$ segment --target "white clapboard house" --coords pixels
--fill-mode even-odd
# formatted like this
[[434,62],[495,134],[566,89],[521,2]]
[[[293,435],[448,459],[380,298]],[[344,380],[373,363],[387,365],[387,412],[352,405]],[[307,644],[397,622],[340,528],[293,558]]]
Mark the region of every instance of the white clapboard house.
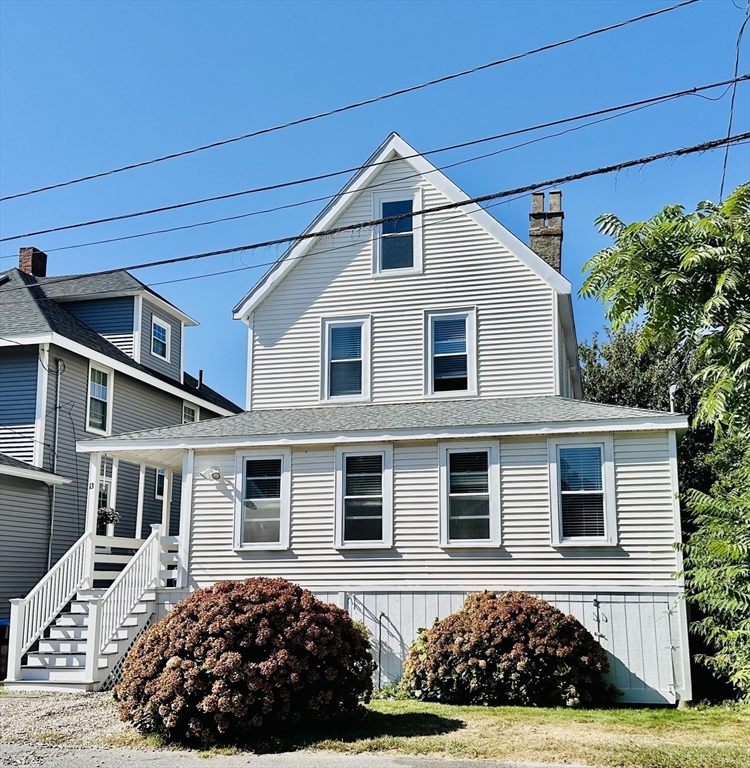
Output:
[[[444,175],[394,133],[309,227],[310,233],[409,213],[376,226],[298,241],[234,308],[234,316],[248,325],[247,411],[235,416],[81,442],[78,450],[89,454],[92,479],[105,457],[161,467],[182,477],[179,537],[169,538],[158,524],[108,591],[91,590],[91,554],[97,542],[83,537],[28,601],[14,601],[8,685],[88,689],[110,685],[135,634],[189,590],[224,580],[259,576],[284,577],[347,609],[370,628],[382,683],[399,678],[407,650],[419,629],[458,609],[471,591],[519,589],[539,595],[582,621],[610,654],[612,679],[623,692],[623,702],[668,703],[691,698],[686,617],[674,543],[680,537],[676,452],[677,435],[688,425],[682,415],[589,403],[582,400],[570,284],[560,273],[562,218],[559,193],[534,195],[529,247],[474,203],[430,211],[469,198]],[[93,537],[96,500],[90,492],[88,535]]]

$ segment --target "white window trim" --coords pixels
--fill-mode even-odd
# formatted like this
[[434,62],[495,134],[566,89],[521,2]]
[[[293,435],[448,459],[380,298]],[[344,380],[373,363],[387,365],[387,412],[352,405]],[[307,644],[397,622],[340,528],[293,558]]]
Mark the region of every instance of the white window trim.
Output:
[[[291,494],[291,448],[280,448],[275,450],[253,450],[237,451],[235,455],[235,504],[234,527],[234,550],[239,552],[250,551],[269,551],[288,550],[290,546]],[[245,459],[281,459],[280,537],[278,542],[242,542],[243,514],[243,501],[245,482]]]
[[[182,420],[182,424],[191,423],[196,423],[200,421],[200,407],[192,402],[183,401]],[[195,422],[185,422],[184,418],[185,412],[186,407],[191,409],[195,411]]]
[[[413,266],[409,268],[384,270],[381,269],[381,234],[382,224],[373,228],[372,245],[373,258],[372,271],[374,277],[385,279],[423,273],[423,235],[422,214],[412,215],[413,251]],[[402,189],[391,189],[380,192],[373,192],[373,219],[383,218],[382,207],[383,202],[392,202],[408,200],[412,200],[413,211],[422,211],[422,188],[404,188]]]
[[[439,490],[440,548],[453,549],[498,548],[502,544],[501,523],[500,449],[498,440],[483,441],[446,441],[438,443],[439,463]],[[489,453],[488,471],[489,489],[490,535],[489,539],[451,541],[449,537],[449,453],[484,451]]]
[[[476,307],[438,310],[429,310],[425,312],[425,322],[424,337],[426,341],[425,348],[424,373],[425,377],[424,388],[425,395],[431,398],[456,399],[463,397],[474,397],[478,394],[477,377],[477,312]],[[433,388],[433,336],[434,320],[447,317],[466,317],[467,390],[461,391],[435,392]]]
[[[85,431],[89,433],[105,436],[110,436],[112,432],[113,404],[114,378],[114,371],[110,368],[89,361],[89,370],[86,385],[86,404]],[[106,430],[102,430],[90,426],[89,417],[90,417],[91,391],[91,370],[97,370],[106,374],[108,378],[107,391],[107,421]]]
[[164,495],[162,492],[161,496],[158,492],[158,480],[160,473],[164,478],[164,483],[163,488],[166,489],[166,470],[162,468],[155,468],[155,475],[154,498],[162,501],[164,499]]
[[[562,437],[548,438],[549,484],[551,516],[551,542],[553,547],[606,547],[617,546],[618,542],[613,439],[610,434],[584,437]],[[604,537],[562,537],[562,528],[558,463],[558,448],[570,446],[589,447],[598,447],[602,449],[602,469],[604,516]]]
[[[171,324],[157,315],[152,314],[151,319],[151,342],[150,347],[151,355],[163,360],[169,364],[171,360],[171,339],[172,331]],[[154,351],[154,326],[158,325],[166,329],[166,355],[162,356]]]
[[[371,315],[361,315],[357,316],[321,318],[321,402],[341,403],[346,402],[368,402],[371,398],[371,362],[372,328]],[[330,396],[330,390],[329,373],[330,369],[329,365],[330,327],[339,326],[358,325],[362,328],[361,348],[362,360],[362,392],[358,395],[348,395]]]
[[[381,444],[359,445],[350,447],[342,446],[335,448],[335,519],[334,542],[335,548],[341,550],[358,550],[389,549],[393,548],[393,446],[390,442]],[[383,458],[382,495],[383,503],[382,511],[383,517],[382,529],[383,535],[381,541],[364,541],[344,542],[344,497],[345,481],[344,474],[345,456],[359,456],[380,454]]]

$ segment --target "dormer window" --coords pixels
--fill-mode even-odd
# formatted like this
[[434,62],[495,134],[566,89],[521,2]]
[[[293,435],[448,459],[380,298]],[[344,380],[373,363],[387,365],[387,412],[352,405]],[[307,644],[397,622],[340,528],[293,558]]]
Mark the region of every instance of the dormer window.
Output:
[[151,352],[153,355],[161,358],[168,362],[170,357],[170,344],[171,328],[169,324],[154,315],[152,319]]
[[360,317],[323,320],[323,374],[322,399],[341,401],[352,400],[359,401],[369,399],[370,325],[370,317]]
[[411,215],[421,209],[421,196],[418,190],[395,190],[374,195],[374,218],[404,217],[383,222],[375,231],[373,247],[373,271],[375,275],[392,276],[417,273],[422,272],[421,235],[421,215]]

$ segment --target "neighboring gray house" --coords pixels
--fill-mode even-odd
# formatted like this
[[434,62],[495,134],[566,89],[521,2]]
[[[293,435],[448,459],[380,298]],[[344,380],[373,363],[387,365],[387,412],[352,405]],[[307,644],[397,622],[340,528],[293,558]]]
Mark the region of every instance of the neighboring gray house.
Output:
[[[75,452],[76,440],[213,418],[240,412],[240,408],[183,370],[184,331],[198,323],[125,271],[102,275],[46,277],[46,255],[34,248],[22,248],[18,268],[0,274],[0,452],[39,471],[43,484],[61,475],[68,482],[47,487],[28,478],[23,484],[5,470],[0,478],[3,488],[0,522],[5,532],[22,504],[21,490],[25,491],[27,540],[35,554],[15,560],[9,573],[3,564],[0,618],[8,616],[8,597],[20,597],[84,534],[89,461]],[[100,532],[137,539],[172,511],[172,529],[179,525],[179,487],[163,466],[104,459],[98,481],[98,505],[116,509],[121,521]]]

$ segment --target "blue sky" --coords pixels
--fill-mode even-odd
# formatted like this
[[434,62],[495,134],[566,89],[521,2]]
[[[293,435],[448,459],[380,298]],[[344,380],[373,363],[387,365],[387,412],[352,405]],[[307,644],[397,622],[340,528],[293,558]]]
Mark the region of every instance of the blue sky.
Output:
[[[665,2],[257,2],[17,2],[0,2],[0,189],[7,194],[214,141],[353,102],[519,52],[669,5]],[[358,165],[394,129],[420,151],[732,77],[735,44],[744,13],[729,0],[704,0],[692,6],[553,51],[348,113],[174,161],[1,204],[0,227],[3,236],[235,191]],[[0,268],[13,267],[19,245],[34,245],[50,253],[49,274],[78,273],[297,234],[317,214],[320,204],[169,234],[73,250],[52,251],[64,246],[241,213],[331,194],[343,183],[335,180],[2,245]],[[480,195],[719,137],[727,132],[729,95],[716,102],[690,97],[449,170],[448,175],[470,195]],[[611,211],[628,221],[648,217],[669,202],[693,207],[700,199],[718,199],[722,150],[564,185],[565,232],[563,271],[578,291],[585,261],[608,242],[595,231],[594,218]],[[202,323],[187,338],[186,370],[205,369],[207,383],[244,404],[246,338],[244,325],[231,319],[230,310],[266,269],[259,267],[235,274],[154,287]],[[277,248],[136,272],[148,284],[274,260],[281,252]],[[529,199],[493,207],[492,214],[522,239],[527,240]],[[594,302],[575,299],[579,339],[587,338],[603,324],[602,308]],[[748,180],[748,146],[731,150],[727,188]],[[750,86],[744,82],[738,91],[734,132],[748,130]],[[441,164],[466,159],[480,152],[472,149],[436,156]],[[750,32],[746,34],[740,72],[747,71]]]

